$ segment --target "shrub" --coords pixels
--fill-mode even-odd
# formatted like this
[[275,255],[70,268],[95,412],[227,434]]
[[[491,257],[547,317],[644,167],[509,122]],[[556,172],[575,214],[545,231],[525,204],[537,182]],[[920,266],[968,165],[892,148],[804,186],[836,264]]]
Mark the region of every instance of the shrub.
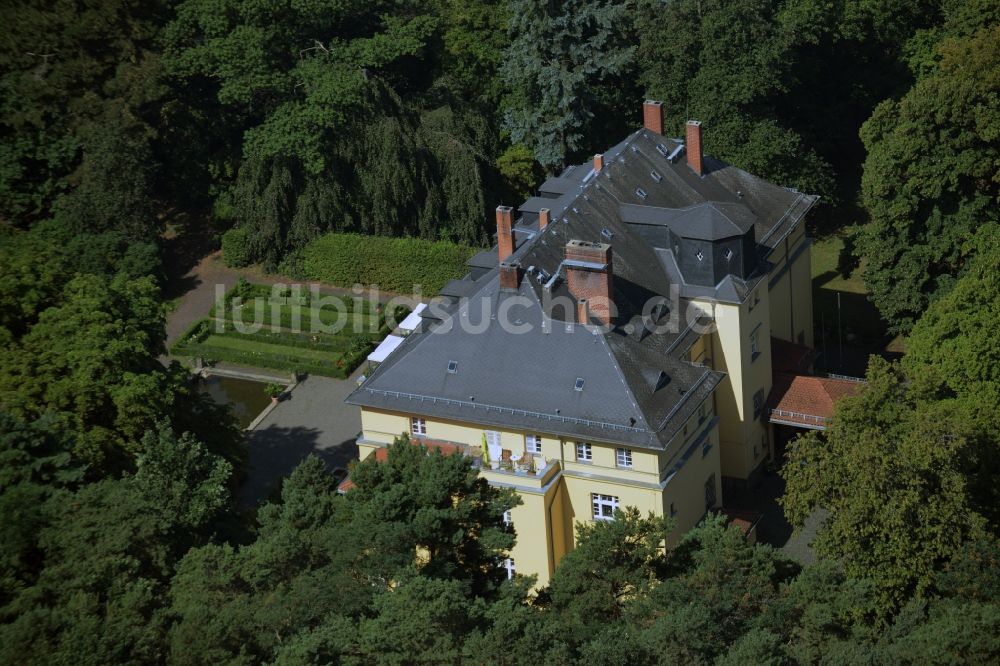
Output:
[[311,242],[302,252],[302,268],[307,278],[347,287],[357,284],[376,285],[388,291],[410,294],[416,284],[421,286],[425,294],[434,294],[450,280],[462,277],[467,271],[465,263],[477,250],[470,247],[443,241],[434,242],[420,239],[379,237],[354,234],[328,234]]
[[222,255],[225,262],[228,266],[235,268],[243,267],[252,263],[253,257],[248,242],[248,233],[246,229],[238,228],[233,228],[224,233],[222,237]]
[[196,343],[204,341],[211,333],[211,321],[204,319],[194,322],[182,335],[180,340],[187,343]]

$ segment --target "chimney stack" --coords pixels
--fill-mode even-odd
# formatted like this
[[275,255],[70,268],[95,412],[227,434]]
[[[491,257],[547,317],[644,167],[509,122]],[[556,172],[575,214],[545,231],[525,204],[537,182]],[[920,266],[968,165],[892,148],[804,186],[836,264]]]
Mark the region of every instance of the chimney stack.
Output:
[[689,120],[686,124],[686,152],[688,164],[694,171],[700,175],[704,175],[702,137],[702,133],[701,122],[697,120]]
[[595,171],[601,171],[603,164],[603,154],[595,154],[593,161],[593,167]]
[[643,115],[644,127],[650,131],[658,135],[663,135],[663,113],[662,102],[653,100],[646,100],[643,104]]
[[521,272],[520,267],[516,264],[507,263],[506,261],[501,261],[499,265],[499,283],[502,291],[518,291],[521,280]]
[[570,240],[565,247],[565,265],[567,280],[567,286],[573,297],[577,299],[577,318],[580,323],[586,323],[588,318],[603,325],[614,324],[615,308],[612,298],[613,290],[612,246],[602,243],[594,243],[578,240]]
[[513,232],[512,208],[508,206],[497,206],[496,213],[497,233],[499,260],[502,262],[514,252],[515,248],[515,242]]
[[546,208],[541,208],[539,211],[539,230],[543,230],[550,222],[550,209]]

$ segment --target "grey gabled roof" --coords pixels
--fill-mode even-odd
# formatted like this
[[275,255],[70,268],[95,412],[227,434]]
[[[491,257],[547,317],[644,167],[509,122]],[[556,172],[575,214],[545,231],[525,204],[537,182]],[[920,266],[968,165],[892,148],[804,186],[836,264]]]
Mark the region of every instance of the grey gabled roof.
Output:
[[[429,330],[414,333],[347,398],[350,404],[569,437],[619,442],[662,450],[723,377],[720,373],[686,362],[686,352],[698,337],[684,321],[684,312],[664,312],[664,321],[674,318],[680,322],[671,332],[647,333],[638,314],[650,297],[669,297],[672,287],[680,287],[682,311],[693,296],[741,303],[767,270],[745,281],[730,275],[713,288],[686,285],[669,249],[656,247],[636,229],[636,224],[663,224],[699,238],[721,238],[753,231],[762,258],[799,223],[817,198],[779,187],[706,156],[707,174],[697,175],[675,149],[682,144],[642,129],[603,154],[604,169],[596,173],[589,162],[571,168],[542,186],[548,196],[529,199],[519,210],[531,213],[544,206],[551,210],[551,223],[540,231],[536,221],[520,220],[514,229],[518,247],[507,261],[517,263],[527,271],[517,294],[500,290],[497,265],[483,256],[470,263],[481,269],[478,278],[450,283],[425,312],[425,320],[441,320]],[[569,239],[611,244],[615,303],[620,310],[615,329],[604,333],[572,322],[573,312],[546,309],[547,297],[570,296],[564,283],[549,276],[562,275],[565,247]],[[512,320],[532,329],[520,335],[505,331],[490,314],[513,298]],[[450,361],[457,361],[457,372],[447,372]],[[573,388],[578,378],[583,379],[583,391]]]

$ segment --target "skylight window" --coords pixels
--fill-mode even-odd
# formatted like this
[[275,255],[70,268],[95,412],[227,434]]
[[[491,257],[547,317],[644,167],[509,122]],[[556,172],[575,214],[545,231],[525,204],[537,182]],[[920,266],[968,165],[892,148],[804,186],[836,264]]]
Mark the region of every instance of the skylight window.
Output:
[[447,371],[449,374],[453,374],[457,373],[458,362],[454,360],[449,360],[447,367]]
[[651,177],[655,182],[661,182],[662,180],[662,175],[657,172],[658,171],[653,170],[649,172]]
[[697,257],[698,261],[702,261],[704,260],[704,256],[703,252],[699,250],[696,254],[696,259]]
[[583,389],[585,380],[582,378],[578,377],[575,382],[574,389],[577,391],[582,391]]
[[665,157],[669,154],[669,152],[666,147],[662,144],[657,144],[656,149],[659,153]]
[[640,188],[636,188],[635,193],[639,198],[644,200],[646,199],[648,195],[647,194],[644,190]]
[[614,233],[606,227],[602,229],[601,233],[602,237],[606,238],[607,240],[611,240],[613,237]]
[[727,249],[724,253],[724,257],[726,261],[731,261],[734,255],[733,251],[731,249]]

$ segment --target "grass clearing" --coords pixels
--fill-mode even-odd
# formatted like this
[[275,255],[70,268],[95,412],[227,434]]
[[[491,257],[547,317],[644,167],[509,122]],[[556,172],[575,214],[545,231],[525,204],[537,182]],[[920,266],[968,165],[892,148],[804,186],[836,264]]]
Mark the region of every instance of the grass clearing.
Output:
[[812,274],[814,289],[825,289],[860,294],[867,294],[867,290],[864,280],[864,268],[863,263],[853,268],[850,274],[846,276],[842,274],[842,265],[849,263],[844,256],[845,244],[843,237],[839,236],[830,236],[813,242],[812,248]]
[[[811,249],[814,323],[823,332],[816,340],[817,349],[824,345],[830,358],[819,361],[827,370],[844,371],[848,374],[862,374],[868,353],[879,353],[885,348],[886,326],[878,311],[867,297],[867,288],[864,282],[864,263],[856,264],[848,254],[850,251],[843,236],[833,235],[814,241]],[[843,367],[839,352],[839,342],[842,337],[845,346],[852,348],[861,359]],[[834,357],[834,348],[838,351]]]

